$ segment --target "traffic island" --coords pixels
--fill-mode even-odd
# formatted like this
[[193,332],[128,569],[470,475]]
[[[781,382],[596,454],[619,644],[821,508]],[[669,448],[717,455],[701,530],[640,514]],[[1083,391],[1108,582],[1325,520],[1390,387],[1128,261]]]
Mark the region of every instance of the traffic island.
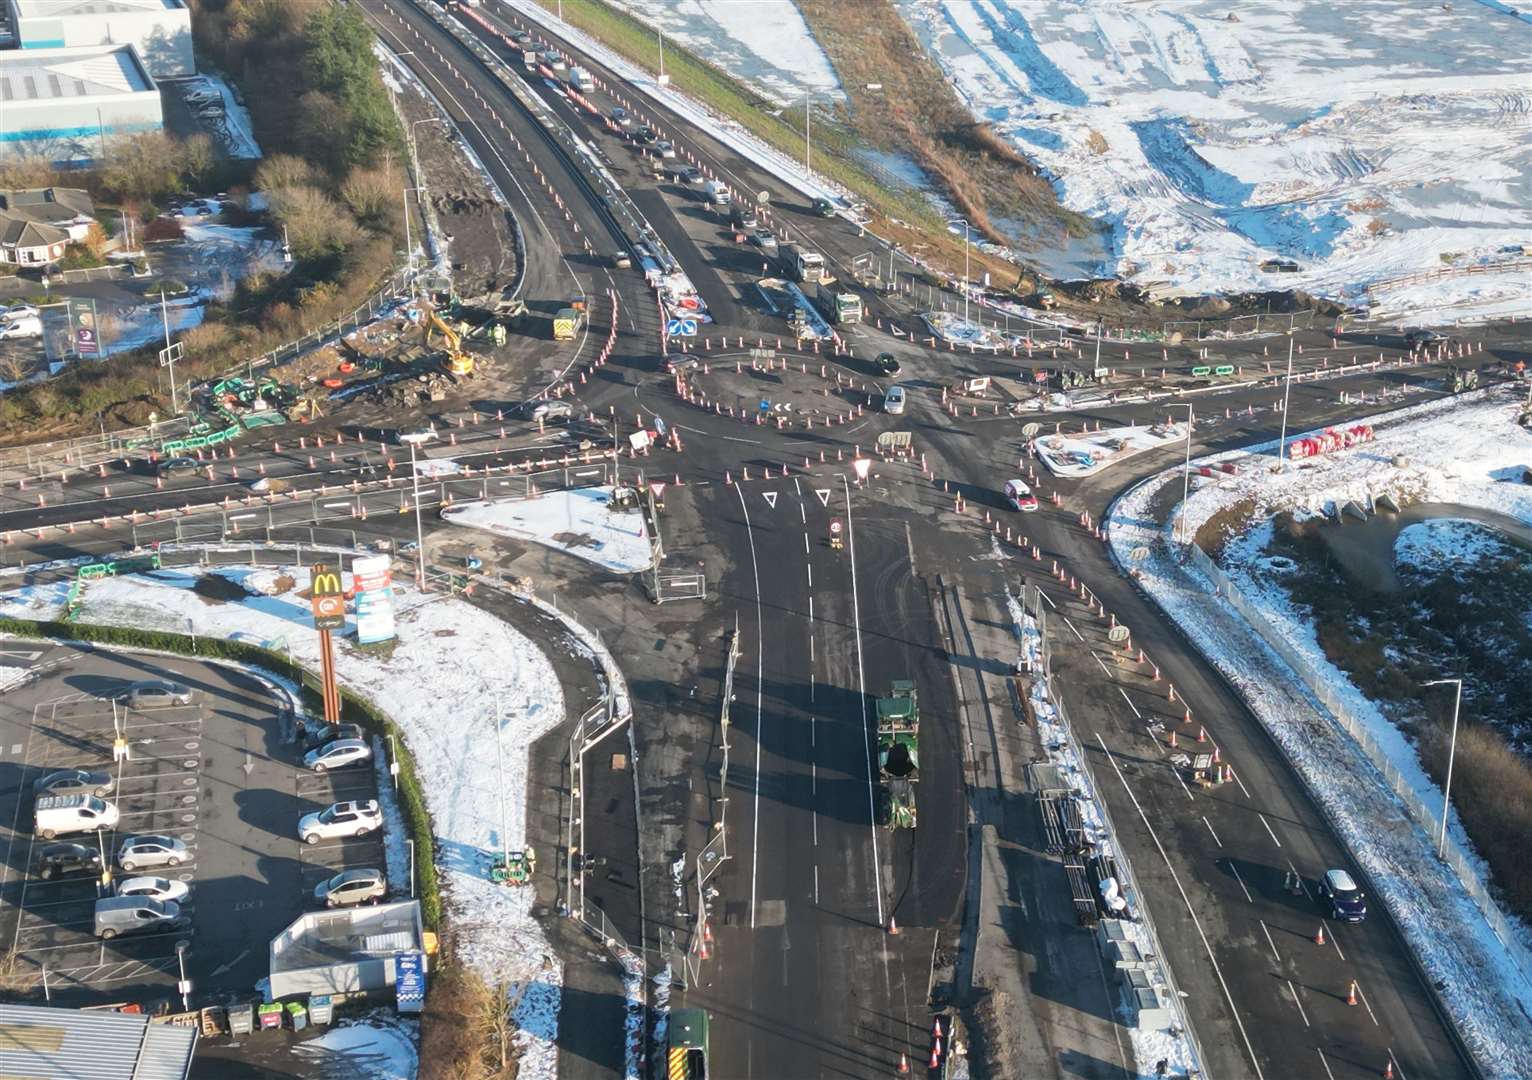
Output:
[[672,365],[677,396],[694,407],[749,424],[773,424],[780,428],[809,429],[842,425],[859,419],[869,407],[877,407],[884,397],[880,386],[824,361],[779,357],[771,350],[762,349],[744,356],[722,354],[707,360],[692,359]]

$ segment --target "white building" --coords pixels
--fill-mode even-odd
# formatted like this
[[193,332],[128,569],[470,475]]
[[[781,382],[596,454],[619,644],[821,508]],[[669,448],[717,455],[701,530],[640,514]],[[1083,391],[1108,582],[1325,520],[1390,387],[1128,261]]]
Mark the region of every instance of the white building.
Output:
[[42,157],[59,164],[85,164],[100,158],[105,141],[112,135],[160,129],[164,124],[159,89],[131,44],[77,48],[0,50],[0,156]]
[[13,33],[22,50],[51,49],[116,44],[134,44],[147,69],[156,79],[195,74],[190,14],[184,0],[6,0]]

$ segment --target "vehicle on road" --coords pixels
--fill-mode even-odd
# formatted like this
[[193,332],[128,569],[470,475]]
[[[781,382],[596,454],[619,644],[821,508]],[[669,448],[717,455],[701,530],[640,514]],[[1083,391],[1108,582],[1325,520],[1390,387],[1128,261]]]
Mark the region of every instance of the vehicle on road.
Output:
[[880,374],[888,376],[898,376],[903,368],[897,358],[891,352],[884,352],[877,355],[873,362],[875,370]]
[[172,476],[186,474],[195,474],[202,468],[202,464],[194,458],[186,457],[168,458],[158,465],[158,473],[162,476]]
[[668,1026],[667,1069],[664,1080],[707,1080],[709,1073],[708,1065],[709,1047],[709,1017],[704,1010],[696,1008],[682,1008],[671,1011]]
[[586,68],[575,66],[570,69],[568,76],[568,82],[572,88],[582,93],[588,93],[594,86],[594,81],[590,72]]
[[727,185],[715,180],[707,180],[702,187],[702,197],[712,205],[720,207],[730,206],[732,202],[732,194]]
[[1024,481],[1017,479],[1006,481],[1004,494],[1007,501],[1014,510],[1021,511],[1034,511],[1038,509],[1039,505],[1036,495]]
[[43,332],[40,318],[35,316],[24,316],[0,323],[0,340],[11,340],[41,337]]
[[632,265],[631,257],[629,253],[623,249],[614,253],[611,260],[613,268],[620,269],[630,269]]
[[755,211],[747,208],[742,204],[735,204],[731,211],[730,218],[731,226],[738,232],[746,232],[758,228],[760,223]]
[[93,875],[100,872],[102,859],[96,846],[73,842],[59,842],[42,845],[33,855],[32,868],[42,880],[48,880],[73,874],[88,873]]
[[46,795],[36,799],[34,806],[35,833],[47,841],[60,835],[96,831],[102,829],[115,829],[120,814],[116,805],[93,795],[76,794],[72,795]]
[[153,899],[165,903],[181,903],[190,895],[190,886],[187,882],[152,876],[141,876],[124,879],[117,884],[116,895],[120,897],[137,897]]
[[818,216],[825,218],[835,217],[836,209],[834,205],[830,200],[823,198],[814,198],[811,204],[811,211]]
[[836,278],[823,274],[818,281],[816,300],[822,312],[829,321],[836,325],[850,325],[859,324],[862,320],[863,309],[860,295],[839,284]]
[[890,685],[890,694],[877,700],[877,744],[880,784],[880,822],[890,828],[914,828],[918,825],[915,786],[919,778],[919,721],[918,692],[914,682],[896,679]]
[[108,772],[77,769],[67,769],[50,773],[33,782],[33,790],[35,798],[49,795],[62,796],[85,794],[103,797],[111,793],[115,782]]
[[547,423],[565,421],[574,417],[574,406],[566,400],[535,400],[527,403],[525,407],[528,418],[534,421]]
[[366,734],[359,725],[351,723],[342,723],[338,724],[322,724],[313,730],[304,732],[303,745],[305,753],[339,740],[366,740]]
[[147,680],[131,684],[117,696],[117,702],[129,708],[139,709],[191,704],[193,694],[190,688],[181,683],[165,680]]
[[674,159],[677,155],[676,148],[673,143],[668,140],[658,140],[653,145],[655,152],[663,159]]
[[572,306],[558,310],[553,318],[552,327],[552,336],[554,341],[565,341],[574,340],[579,330],[584,324],[584,313],[581,308]]
[[884,400],[884,411],[889,414],[894,415],[902,414],[905,410],[906,402],[906,393],[902,386],[896,384],[891,386],[885,391]]
[[635,140],[641,144],[647,144],[655,142],[659,140],[659,135],[655,130],[647,126],[641,126],[633,133]]
[[344,871],[318,884],[314,890],[314,899],[330,908],[366,903],[377,903],[386,897],[388,889],[386,877],[382,870],[371,868],[363,868]]
[[1440,343],[1446,341],[1446,335],[1434,330],[1421,328],[1417,328],[1408,331],[1404,336],[1405,345],[1411,349],[1427,345]]
[[676,176],[680,181],[689,185],[693,185],[703,182],[704,175],[698,167],[688,165],[677,169]]
[[120,846],[117,853],[117,862],[123,870],[130,873],[137,870],[164,866],[175,867],[191,860],[191,854],[185,843],[179,839],[161,834],[148,834],[128,837]]
[[521,47],[532,45],[534,42],[534,38],[530,33],[523,31],[516,31],[511,35],[511,39],[514,45]]
[[304,815],[298,823],[298,833],[304,844],[313,845],[325,839],[363,836],[382,827],[382,817],[376,800],[357,801],[353,800],[333,804],[323,810]]
[[764,253],[774,255],[778,252],[779,245],[776,236],[768,230],[758,229],[750,237],[752,243]]
[[1318,887],[1318,894],[1328,902],[1331,915],[1336,920],[1361,923],[1367,915],[1366,897],[1349,873],[1341,869],[1328,869],[1321,878]]
[[824,275],[824,260],[822,255],[797,244],[789,244],[782,248],[782,259],[789,275],[793,280],[801,283],[818,282]]
[[412,428],[399,430],[396,437],[401,444],[407,444],[411,442],[423,443],[437,438],[438,434],[433,424],[428,423]]
[[94,924],[95,936],[107,941],[122,934],[147,930],[173,929],[185,925],[187,920],[177,903],[159,901],[148,897],[129,896],[104,898],[96,901]]
[[609,117],[612,122],[620,127],[627,128],[632,126],[633,122],[633,117],[627,110],[621,107],[614,107],[610,112]]
[[419,544],[415,541],[404,541],[398,545],[398,553],[402,555],[413,555],[419,551]]
[[330,769],[363,763],[371,760],[372,752],[370,746],[362,739],[339,739],[328,743],[305,754],[304,761],[306,767],[318,773],[324,773]]

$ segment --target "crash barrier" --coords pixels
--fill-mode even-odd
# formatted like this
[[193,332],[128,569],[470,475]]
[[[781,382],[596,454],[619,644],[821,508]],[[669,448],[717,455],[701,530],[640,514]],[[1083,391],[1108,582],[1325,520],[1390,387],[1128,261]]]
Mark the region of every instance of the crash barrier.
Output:
[[727,836],[727,817],[730,758],[730,708],[733,700],[736,665],[740,656],[738,616],[736,612],[734,627],[730,639],[724,682],[721,695],[719,732],[720,764],[716,793],[710,800],[716,804],[716,817],[713,821],[712,835],[696,856],[693,871],[696,907],[693,913],[691,940],[682,959],[689,985],[698,983],[701,962],[710,959],[712,936],[710,907],[708,902],[707,883],[730,859]]
[[1317,314],[1314,309],[1299,312],[1238,316],[1222,320],[1180,320],[1164,322],[1162,331],[1165,338],[1179,333],[1182,338],[1204,339],[1286,333],[1296,329],[1305,329],[1313,327]]
[[70,439],[21,446],[0,450],[0,484],[23,475],[40,475],[66,468],[90,468],[101,462],[120,459],[126,452],[192,431],[191,417],[178,417],[151,425],[93,434]]
[[[1440,842],[1441,818],[1419,798],[1382,748],[1374,740],[1366,726],[1351,713],[1331,681],[1285,639],[1258,605],[1250,604],[1225,572],[1195,543],[1187,547],[1189,562],[1206,576],[1250,626],[1298,675],[1308,690],[1364,752],[1412,817],[1430,837]],[[1451,868],[1523,977],[1532,972],[1532,954],[1522,945],[1485,884],[1476,873],[1472,859],[1448,835],[1443,852],[1443,861]]]

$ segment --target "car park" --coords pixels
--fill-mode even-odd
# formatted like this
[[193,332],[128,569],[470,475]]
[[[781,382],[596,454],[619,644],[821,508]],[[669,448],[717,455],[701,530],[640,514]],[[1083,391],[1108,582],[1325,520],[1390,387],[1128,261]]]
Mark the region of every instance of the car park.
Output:
[[1035,494],[1026,483],[1018,479],[1006,481],[1004,492],[1005,498],[1012,509],[1019,511],[1034,511],[1038,509],[1039,503]]
[[339,739],[328,743],[307,753],[304,758],[304,765],[315,772],[324,772],[330,769],[362,763],[370,760],[372,752],[367,743],[360,739]]
[[889,414],[896,415],[901,414],[905,411],[906,401],[906,394],[904,388],[896,384],[888,388],[884,396],[884,411]]
[[94,924],[96,936],[104,940],[109,940],[125,933],[178,928],[188,921],[182,913],[179,905],[173,902],[162,902],[146,897],[129,896],[104,898],[96,901]]
[[376,800],[336,802],[323,810],[304,815],[298,823],[298,835],[305,844],[314,845],[325,839],[363,836],[382,827],[382,817]]
[[178,705],[189,705],[192,700],[192,691],[186,685],[176,682],[164,680],[149,680],[131,684],[117,696],[117,702],[133,709],[156,708]]
[[102,862],[99,850],[93,843],[89,845],[76,842],[61,841],[42,845],[34,853],[32,859],[32,870],[44,881],[75,874],[99,874]]
[[667,140],[658,140],[653,145],[655,152],[663,159],[674,159],[677,155],[676,149],[673,143]]
[[190,895],[190,886],[187,882],[151,876],[140,876],[120,880],[116,887],[116,895],[120,897],[137,897],[153,899],[165,903],[181,903]]
[[190,860],[190,852],[185,843],[177,838],[159,834],[149,834],[129,837],[122,842],[117,853],[117,862],[124,871],[129,873],[142,869],[165,866],[174,867]]
[[877,355],[873,363],[876,371],[880,374],[890,376],[896,376],[901,373],[902,368],[897,358],[891,352],[884,352]]
[[361,868],[344,871],[325,880],[314,888],[314,899],[330,908],[364,903],[377,903],[386,897],[388,889],[386,877],[382,870],[371,868]]
[[1318,887],[1318,894],[1327,901],[1331,917],[1339,921],[1360,922],[1365,919],[1367,912],[1366,896],[1346,870],[1329,868],[1321,878]]
[[86,794],[103,797],[111,793],[115,782],[108,772],[77,769],[66,769],[49,773],[33,782],[34,797],[53,795],[60,796]]
[[116,805],[93,795],[76,794],[72,795],[45,795],[35,800],[34,807],[34,826],[36,834],[47,840],[51,840],[60,835],[95,831],[103,829],[115,829],[120,815]]

